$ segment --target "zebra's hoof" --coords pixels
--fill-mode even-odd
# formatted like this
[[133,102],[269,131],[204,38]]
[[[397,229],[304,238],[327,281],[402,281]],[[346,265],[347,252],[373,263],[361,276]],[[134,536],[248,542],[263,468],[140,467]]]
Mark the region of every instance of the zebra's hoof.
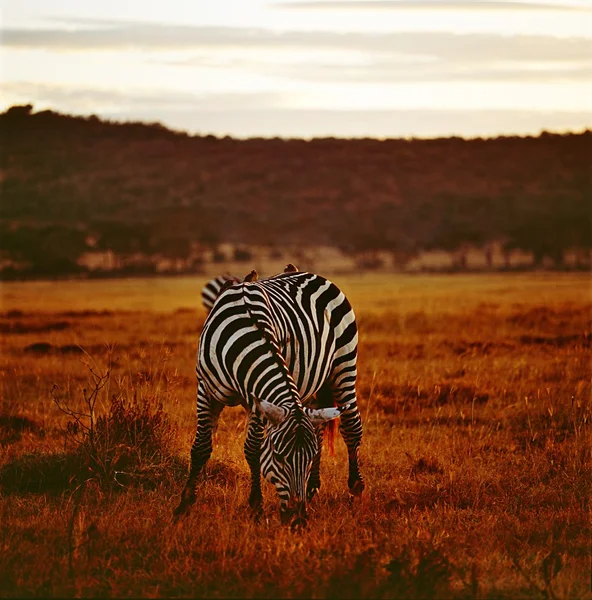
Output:
[[301,530],[306,528],[308,524],[308,522],[306,518],[302,516],[297,516],[291,521],[290,526],[292,531],[296,531]]
[[365,485],[363,481],[358,479],[351,485],[349,489],[350,493],[353,497],[361,497],[365,487]]
[[177,522],[181,517],[186,515],[189,509],[190,505],[185,505],[182,501],[177,508],[173,511],[173,522]]
[[185,489],[182,495],[180,503],[177,507],[173,512],[173,518],[175,522],[181,517],[187,514],[187,513],[196,500],[196,495]]
[[249,506],[252,518],[253,518],[255,522],[259,522],[263,516],[264,513],[261,502],[257,503],[253,503],[249,502]]

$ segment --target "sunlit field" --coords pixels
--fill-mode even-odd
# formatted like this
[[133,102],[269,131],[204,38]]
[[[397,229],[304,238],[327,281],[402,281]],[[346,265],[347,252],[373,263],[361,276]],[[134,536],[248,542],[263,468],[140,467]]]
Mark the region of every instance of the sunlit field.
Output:
[[[280,524],[276,492],[264,483],[265,517],[256,523],[248,512],[249,475],[243,452],[246,418],[242,408],[226,408],[214,438],[214,451],[192,512],[176,524],[171,519],[187,474],[190,446],[195,430],[195,353],[205,314],[199,302],[203,278],[9,283],[2,285],[0,413],[0,597],[31,596],[482,598],[590,598],[590,460],[592,301],[589,275],[583,274],[498,274],[471,276],[333,276],[356,310],[360,332],[358,396],[365,429],[361,455],[367,489],[362,501],[351,503],[347,490],[347,458],[343,440],[336,438],[334,457],[324,448],[321,494],[311,503],[309,528],[295,533]],[[95,400],[93,418],[83,416]]]

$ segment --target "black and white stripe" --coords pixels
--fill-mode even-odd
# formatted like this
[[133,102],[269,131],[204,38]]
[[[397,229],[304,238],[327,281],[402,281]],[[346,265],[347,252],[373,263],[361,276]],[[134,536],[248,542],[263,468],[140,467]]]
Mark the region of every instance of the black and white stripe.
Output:
[[229,274],[224,274],[210,280],[203,288],[201,294],[203,307],[209,312],[212,308],[223,287],[229,282],[236,283],[240,283],[242,279]]
[[[250,413],[245,449],[246,458],[251,470],[252,484],[249,503],[257,514],[261,507],[260,473],[275,486],[279,496],[282,521],[303,524],[306,520],[306,504],[320,487],[319,468],[323,427],[329,420],[341,416],[340,430],[349,451],[349,488],[352,494],[361,495],[364,486],[358,463],[358,450],[362,436],[362,423],[356,400],[357,328],[354,313],[346,297],[334,284],[322,277],[311,273],[288,272],[267,279],[234,285],[223,292],[206,320],[199,344],[197,367],[198,384],[197,403],[198,420],[196,437],[191,452],[192,463],[188,481],[176,514],[183,514],[195,501],[195,483],[212,451],[212,431],[223,406],[243,405]],[[335,408],[317,408],[314,403],[319,396],[330,396]]]

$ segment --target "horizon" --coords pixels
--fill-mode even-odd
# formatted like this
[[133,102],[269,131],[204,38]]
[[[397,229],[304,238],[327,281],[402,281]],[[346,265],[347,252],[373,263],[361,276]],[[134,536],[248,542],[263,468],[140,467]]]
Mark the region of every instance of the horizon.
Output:
[[172,0],[165,5],[146,5],[136,0],[121,5],[112,0],[93,7],[68,0],[53,2],[50,15],[39,0],[24,0],[10,4],[2,13],[2,42],[3,52],[0,111],[19,104],[33,104],[37,111],[48,109],[67,114],[94,114],[107,120],[163,123],[168,128],[193,134],[237,138],[417,138],[535,136],[544,131],[583,131],[592,127],[592,6],[580,0],[495,0],[484,1],[452,0],[306,1],[224,0],[199,10],[189,0]]
[[483,136],[472,136],[446,135],[430,137],[422,136],[375,137],[365,136],[355,136],[347,137],[338,135],[330,136],[297,137],[291,136],[267,136],[263,135],[243,136],[226,134],[222,135],[207,133],[193,133],[189,131],[169,126],[159,121],[121,119],[105,117],[92,113],[68,113],[52,108],[37,109],[32,102],[26,102],[10,106],[0,113],[0,116],[5,115],[12,109],[17,109],[31,107],[29,115],[35,115],[45,112],[49,112],[58,116],[86,121],[95,118],[105,125],[123,126],[141,125],[149,128],[156,126],[161,127],[174,134],[183,135],[194,138],[202,138],[213,137],[219,140],[230,139],[236,141],[264,140],[269,141],[278,140],[287,141],[300,141],[311,142],[316,140],[359,141],[413,141],[448,140],[459,139],[463,141],[492,140],[508,138],[535,139],[544,136],[578,136],[592,133],[592,127],[584,126],[578,130],[558,130],[543,129],[536,133],[487,135]]

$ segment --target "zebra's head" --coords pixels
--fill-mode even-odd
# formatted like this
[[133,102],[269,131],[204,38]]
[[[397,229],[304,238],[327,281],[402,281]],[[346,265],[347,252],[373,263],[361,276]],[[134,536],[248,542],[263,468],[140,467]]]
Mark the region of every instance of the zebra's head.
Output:
[[290,408],[281,407],[265,401],[256,401],[257,407],[267,421],[266,432],[262,447],[261,460],[261,472],[265,479],[276,487],[280,500],[280,515],[283,524],[290,524],[294,527],[306,525],[307,519],[306,505],[308,481],[310,477],[314,459],[320,449],[315,427],[320,424],[337,418],[342,412],[336,408],[314,409],[304,408],[298,404]]

